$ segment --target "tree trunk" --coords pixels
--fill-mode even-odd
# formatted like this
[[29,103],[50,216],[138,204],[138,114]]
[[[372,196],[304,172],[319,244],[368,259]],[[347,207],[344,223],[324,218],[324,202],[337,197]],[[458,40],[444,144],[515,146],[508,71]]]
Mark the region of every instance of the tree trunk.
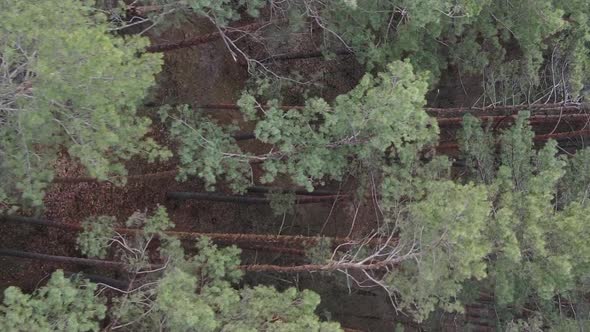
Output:
[[[586,137],[590,136],[590,129],[586,129],[584,130],[580,130],[565,132],[549,134],[545,134],[535,135],[533,139],[536,142],[540,142],[545,141],[551,139],[559,140],[560,139],[580,137]],[[438,150],[455,150],[459,149],[459,143],[450,142],[446,143],[439,144],[436,148]]]
[[[308,264],[302,265],[290,266],[268,265],[264,264],[256,265],[240,265],[239,269],[249,272],[265,272],[288,273],[295,273],[344,270],[380,270],[396,266],[399,262],[380,261],[373,263],[366,264],[350,263]],[[30,259],[68,264],[74,264],[88,266],[95,266],[104,268],[119,269],[124,269],[131,266],[122,262],[94,259],[83,258],[67,256],[50,255],[10,249],[0,249],[0,256]],[[160,268],[164,265],[158,264],[150,264],[144,268],[152,270]]]
[[246,190],[253,193],[267,193],[272,192],[289,193],[291,192],[297,195],[312,196],[327,196],[348,195],[345,193],[343,194],[342,192],[325,190],[316,190],[309,192],[306,190],[275,187],[257,186],[251,186]]
[[535,111],[533,113],[542,113],[544,112],[548,114],[556,112],[576,112],[588,109],[588,108],[581,104],[577,103],[570,103],[568,104],[558,103],[552,104],[542,104],[520,105],[512,105],[488,107],[477,107],[465,108],[461,107],[457,108],[425,108],[426,111],[437,116],[442,115],[451,115],[455,113],[461,114],[472,113],[501,115],[506,114],[514,114],[520,111],[527,110]]
[[[252,186],[247,188],[247,191],[253,193],[266,193],[273,192],[288,193],[292,192],[297,195],[308,196],[335,196],[339,195],[344,196],[348,196],[348,193],[328,190],[316,190],[309,192],[303,189],[288,188],[261,186]],[[126,177],[127,181],[137,181],[167,178],[178,174],[178,170],[165,171],[135,175],[130,175]],[[55,177],[52,182],[55,183],[65,184],[70,183],[85,183],[89,182],[96,183],[102,182],[95,178],[89,177]]]
[[[175,175],[179,172],[176,170],[168,170],[170,171],[165,171],[135,175],[131,175],[124,177],[129,181],[138,181],[152,179],[161,179],[170,177]],[[96,182],[103,182],[91,177],[58,177],[53,179],[53,183],[73,183]]]
[[[221,110],[230,110],[239,111],[240,107],[236,104],[222,103],[218,103],[220,104],[209,104],[199,105],[194,108],[196,109],[200,109]],[[294,110],[299,110],[304,109],[304,106],[282,105],[284,106],[278,106],[278,108],[285,110],[296,109]]]
[[[170,192],[166,195],[168,199],[177,200],[199,200],[221,202],[244,204],[269,204],[271,199],[264,197],[254,197],[231,195],[227,195],[216,193],[190,192]],[[304,197],[298,196],[295,200],[295,204],[309,204],[327,202],[332,202],[335,200],[341,199],[347,196],[343,195],[328,196]]]
[[[448,125],[457,124],[462,122],[462,117],[446,117],[449,116],[461,116],[470,113],[485,121],[500,121],[507,119],[514,118],[519,111],[526,110],[531,110],[533,114],[530,120],[534,123],[541,123],[550,122],[559,118],[588,119],[590,115],[582,112],[590,109],[581,104],[537,104],[532,105],[497,106],[492,108],[425,108],[425,111],[436,117],[440,125]],[[222,103],[220,104],[207,104],[198,106],[195,108],[213,110],[227,110],[240,111],[239,105]],[[285,110],[301,110],[305,106],[283,105],[278,107]]]
[[74,264],[88,266],[97,266],[105,268],[121,269],[129,266],[125,263],[112,261],[93,259],[81,258],[77,257],[61,256],[42,254],[10,249],[0,249],[0,256],[5,256],[39,260],[46,261],[70,264]]
[[[283,61],[298,60],[302,60],[323,57],[325,52],[319,51],[303,51],[301,52],[296,52],[278,55],[274,55],[264,59],[258,60],[263,63],[270,63],[274,61]],[[349,50],[344,49],[330,52],[338,56],[349,55],[353,54],[353,52]],[[329,51],[326,53],[330,53]]]
[[556,139],[554,140],[569,138],[581,137],[585,137],[590,136],[590,132],[589,128],[584,130],[579,130],[567,132],[556,133],[550,134],[536,135],[534,138],[535,141],[545,141],[551,139]]
[[[529,118],[529,122],[531,125],[551,123],[557,122],[561,120],[586,121],[590,120],[590,114],[563,114],[561,115],[534,115]],[[491,122],[495,123],[506,122],[508,123],[517,118],[517,115],[508,115],[504,116],[478,116],[477,118],[485,122]],[[438,118],[437,120],[438,124],[443,126],[448,125],[460,125],[463,121],[463,117],[452,117],[450,118]]]
[[234,140],[239,141],[251,140],[256,139],[256,136],[254,132],[242,132],[240,133],[235,133],[231,135]]
[[87,279],[94,283],[101,283],[120,289],[128,289],[129,283],[126,281],[115,279],[99,275],[85,273],[81,272],[77,273],[64,271],[64,275],[71,279],[79,278],[83,279]]
[[311,264],[291,266],[265,265],[267,264],[253,265],[246,265],[240,266],[240,269],[249,272],[265,272],[288,273],[318,272],[323,271],[354,270],[362,270],[366,271],[373,270],[381,270],[386,268],[390,268],[399,264],[399,261],[379,261],[372,263],[365,264],[353,263],[340,263],[318,264]]
[[[333,246],[344,245],[349,243],[353,244],[358,243],[349,238],[329,237],[290,235],[245,234],[241,233],[206,233],[194,232],[172,231],[165,231],[164,233],[182,240],[197,240],[205,236],[217,243],[230,244],[234,244],[240,246],[256,248],[256,245],[277,246],[286,247],[291,249],[295,247],[303,249],[316,244],[323,240],[331,242]],[[79,224],[67,224],[38,218],[9,215],[1,215],[0,221],[14,223],[23,223],[41,226],[61,229],[69,231],[81,232],[85,229]],[[115,230],[119,233],[129,235],[144,235],[143,231],[138,229],[122,228],[116,227]],[[384,239],[372,239],[371,243],[378,244],[383,243]]]

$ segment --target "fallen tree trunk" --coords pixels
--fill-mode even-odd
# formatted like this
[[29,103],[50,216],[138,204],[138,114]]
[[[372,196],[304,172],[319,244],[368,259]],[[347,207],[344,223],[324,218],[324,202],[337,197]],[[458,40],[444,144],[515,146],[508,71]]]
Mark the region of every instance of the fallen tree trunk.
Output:
[[[207,237],[217,243],[243,245],[253,244],[256,245],[262,244],[268,246],[273,245],[282,246],[286,246],[293,250],[293,246],[300,248],[305,248],[320,243],[320,241],[329,241],[333,246],[351,244],[357,244],[362,241],[356,241],[348,238],[332,237],[315,237],[296,235],[275,235],[259,234],[229,233],[206,233],[194,232],[172,231],[164,231],[164,233],[182,240],[197,240],[203,237]],[[14,223],[24,223],[28,224],[61,229],[69,231],[81,232],[85,229],[79,224],[72,224],[62,223],[44,219],[29,217],[10,215],[0,215],[0,221]],[[144,235],[143,231],[139,229],[121,228],[115,226],[115,231],[121,234],[130,235]],[[378,244],[383,243],[384,239],[373,239],[370,243]]]
[[[567,114],[590,110],[587,106],[577,103],[563,104],[560,103],[556,104],[544,104],[522,105],[499,106],[491,107],[476,107],[466,108],[462,107],[456,108],[436,108],[428,107],[423,109],[438,119],[442,119],[446,116],[450,116],[463,115],[468,113],[481,114],[486,114],[513,115],[524,110],[530,110],[534,115],[538,114],[555,115],[560,113]],[[234,104],[219,103],[221,104],[206,104],[197,106],[196,109],[223,110],[230,110],[239,111],[240,107]],[[305,106],[283,105],[279,109],[289,110],[293,109],[298,110],[303,109]],[[450,121],[460,121],[455,119]]]
[[266,265],[267,264],[251,265],[244,265],[239,267],[244,271],[251,272],[264,272],[287,273],[321,272],[325,272],[345,270],[362,270],[366,271],[375,270],[380,270],[392,267],[398,265],[399,261],[380,261],[366,264],[352,263],[339,263],[317,264],[310,264],[290,266]]
[[[540,142],[545,141],[551,139],[556,139],[556,140],[569,138],[584,137],[590,136],[590,129],[586,129],[584,130],[580,130],[565,132],[549,134],[545,134],[535,135],[533,139],[536,142]],[[454,150],[459,149],[459,144],[451,142],[447,143],[440,144],[435,148],[438,150]]]
[[[273,55],[267,58],[259,59],[260,62],[265,63],[269,63],[275,61],[303,60],[308,59],[323,57],[325,53],[322,51],[315,50],[317,51],[306,51],[289,53],[277,55]],[[329,51],[326,53],[331,53],[338,56],[349,55],[353,54],[353,52],[349,50],[344,49],[342,50],[336,50],[331,52]]]
[[[380,261],[366,264],[352,263],[307,264],[303,265],[287,266],[260,264],[254,265],[243,265],[237,267],[240,269],[247,272],[265,272],[288,273],[319,272],[326,272],[344,270],[362,270],[366,271],[375,270],[380,270],[398,265],[399,261],[394,260],[390,261]],[[122,262],[66,256],[51,255],[24,251],[11,249],[0,249],[0,256],[30,259],[68,264],[75,264],[87,266],[96,266],[105,268],[120,269],[125,269],[132,266]],[[160,264],[150,264],[145,268],[153,270],[164,267]]]
[[[125,179],[128,181],[140,180],[157,179],[167,178],[173,176],[177,175],[178,171],[176,170],[169,170],[167,171],[149,173],[138,175],[129,175],[125,177],[120,177]],[[92,177],[55,177],[52,182],[55,183],[69,183],[100,182],[104,182]]]
[[89,274],[81,272],[77,273],[72,272],[64,271],[65,276],[71,279],[81,278],[82,279],[87,279],[94,283],[101,283],[120,289],[127,289],[129,286],[129,282],[117,279],[106,277],[101,275]]
[[20,258],[33,259],[45,261],[56,262],[61,263],[82,265],[87,266],[97,266],[105,268],[109,268],[120,269],[124,268],[128,266],[127,264],[121,262],[93,259],[75,257],[63,256],[50,255],[23,251],[11,249],[0,249],[0,256],[16,257]]
[[[166,194],[167,199],[178,200],[198,200],[233,203],[244,204],[270,204],[271,200],[266,197],[253,197],[233,195],[227,195],[215,193],[191,192],[170,192]],[[341,195],[332,195],[326,196],[317,196],[307,197],[297,196],[295,199],[295,204],[308,204],[328,202],[332,202],[336,200],[345,198],[347,196]]]
[[[586,121],[590,121],[590,114],[564,114],[560,115],[534,115],[528,118],[531,125],[538,124],[542,124],[558,122],[562,120],[566,121],[569,120],[579,121],[580,120]],[[508,115],[504,116],[478,116],[477,118],[482,121],[486,122],[490,122],[497,123],[506,121],[507,122],[515,120],[517,117],[517,115]],[[449,118],[438,118],[437,121],[439,125],[449,125],[462,124],[463,120],[463,117],[453,117]]]
[[323,190],[315,190],[310,192],[306,190],[298,189],[293,189],[276,187],[256,186],[252,186],[246,189],[248,192],[257,193],[267,193],[271,192],[290,193],[294,193],[298,195],[311,196],[327,196],[348,195],[337,191]]

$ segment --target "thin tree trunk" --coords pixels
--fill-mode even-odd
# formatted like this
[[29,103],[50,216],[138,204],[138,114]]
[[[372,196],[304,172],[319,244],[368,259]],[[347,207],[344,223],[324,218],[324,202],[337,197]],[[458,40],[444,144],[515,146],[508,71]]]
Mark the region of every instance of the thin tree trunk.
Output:
[[[553,123],[562,120],[566,120],[570,119],[576,121],[582,120],[586,121],[590,121],[590,114],[564,114],[560,115],[534,115],[529,118],[529,123],[533,125],[534,124],[538,124]],[[493,122],[497,123],[506,121],[507,122],[511,121],[517,118],[517,115],[508,115],[504,116],[478,116],[477,118],[482,121],[489,122]],[[450,118],[438,118],[437,121],[439,125],[448,125],[461,124],[463,121],[463,117],[454,117]]]
[[[316,190],[309,192],[303,189],[260,186],[252,186],[247,188],[247,191],[253,193],[267,193],[272,192],[289,193],[293,192],[297,195],[308,196],[338,196],[336,195],[348,196],[348,193],[344,193],[336,191],[324,190]],[[167,178],[178,174],[178,170],[168,170],[170,171],[165,171],[135,175],[130,175],[126,177],[127,181],[136,181]],[[89,177],[55,177],[52,182],[61,184],[74,183],[84,183],[88,182],[97,183],[102,182],[95,178]]]
[[[170,177],[175,175],[179,172],[176,170],[169,170],[167,171],[163,171],[159,172],[149,173],[138,175],[131,175],[124,177],[128,181],[144,180],[153,179],[161,179]],[[103,182],[91,177],[58,177],[53,179],[53,183],[73,183],[96,182]]]
[[554,103],[552,104],[509,105],[502,105],[490,107],[470,107],[466,108],[462,107],[454,108],[424,108],[428,112],[437,113],[441,114],[475,112],[508,112],[510,113],[524,110],[539,111],[566,111],[588,109],[580,103],[570,103],[566,104],[560,103]]
[[[427,112],[430,113],[438,118],[444,118],[444,116],[461,115],[468,113],[474,113],[474,115],[491,113],[492,114],[512,115],[523,110],[531,110],[535,114],[555,115],[561,113],[565,113],[569,114],[589,110],[589,108],[581,104],[573,103],[571,104],[545,104],[523,105],[501,106],[492,107],[452,108],[434,108],[428,107],[423,109]],[[221,104],[207,104],[198,106],[195,108],[217,110],[231,110],[240,111],[239,105],[233,104],[219,103]],[[298,109],[303,109],[305,106],[283,105],[278,107],[285,110]]]
[[[254,197],[231,195],[226,195],[214,193],[192,192],[170,192],[166,195],[168,199],[179,200],[198,200],[233,203],[244,204],[270,204],[271,199],[264,197]],[[334,196],[326,196],[304,197],[298,196],[295,200],[295,204],[309,204],[327,202],[332,202],[335,200],[341,199],[345,197],[344,195],[336,195]]]
[[77,257],[61,256],[43,254],[23,251],[10,249],[0,249],[0,256],[5,256],[39,260],[46,261],[70,264],[74,264],[88,266],[97,266],[107,268],[121,269],[127,267],[128,265],[124,263],[120,262],[103,260],[82,258]]
[[[303,60],[308,59],[323,57],[325,52],[319,51],[303,51],[301,52],[297,52],[289,53],[278,55],[274,55],[264,59],[258,60],[264,63],[269,63],[275,61]],[[339,50],[330,52],[338,56],[346,55],[350,55],[354,53],[349,50]]]
[[146,48],[146,52],[150,53],[154,53],[170,51],[185,48],[196,46],[202,44],[211,42],[221,38],[221,34],[218,32],[215,32],[203,35],[192,38],[182,40],[176,42],[151,45]]
[[76,278],[87,279],[94,283],[101,283],[120,289],[126,289],[129,287],[129,283],[126,281],[111,278],[100,275],[90,274],[85,273],[81,272],[77,273],[64,271],[64,275],[69,278],[72,279]]
[[[220,110],[229,110],[236,111],[240,110],[240,108],[237,104],[225,103],[221,103],[217,104],[205,104],[196,106],[195,109],[199,109]],[[304,109],[304,106],[283,105],[281,106],[276,106],[279,108],[285,110],[292,110],[290,109],[300,110]]]
[[[311,196],[332,196],[343,195],[343,193],[337,191],[323,190],[316,190],[309,192],[306,190],[275,187],[259,186],[252,186],[247,189],[248,192],[257,193],[267,193],[271,192],[290,193],[294,193],[298,195]],[[348,195],[345,192],[344,195]]]
[[[319,243],[321,241],[327,241],[331,243],[335,246],[356,242],[348,238],[333,237],[329,238],[316,236],[315,237],[295,235],[275,235],[259,234],[229,233],[206,233],[194,232],[172,231],[164,231],[164,233],[182,240],[197,240],[203,237],[207,237],[218,243],[242,245],[255,244],[268,245],[303,248]],[[0,221],[14,223],[23,223],[61,229],[69,231],[81,232],[85,229],[79,224],[70,224],[57,222],[44,219],[11,215],[0,215]],[[144,235],[143,231],[138,229],[122,228],[116,227],[115,231],[122,234],[131,235]],[[375,239],[369,243],[379,244],[383,243],[384,239]]]

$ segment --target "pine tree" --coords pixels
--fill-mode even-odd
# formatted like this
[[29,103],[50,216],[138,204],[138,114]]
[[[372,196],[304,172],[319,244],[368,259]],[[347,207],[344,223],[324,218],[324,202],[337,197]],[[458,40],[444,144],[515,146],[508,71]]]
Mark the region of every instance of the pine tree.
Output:
[[339,180],[357,168],[380,170],[390,159],[412,159],[424,148],[433,144],[438,136],[438,124],[423,111],[427,84],[424,75],[414,73],[411,65],[407,62],[398,61],[389,65],[386,71],[377,75],[367,74],[354,90],[337,98],[331,106],[321,98],[308,100],[303,109],[283,110],[276,100],[270,100],[264,107],[260,107],[254,95],[245,92],[239,103],[246,119],[256,121],[255,135],[258,140],[273,146],[273,151],[262,155],[252,155],[241,151],[229,134],[231,130],[223,128],[186,107],[179,108],[176,113],[163,109],[163,120],[170,120],[171,135],[180,141],[180,180],[189,175],[201,177],[209,185],[214,185],[221,176],[230,183],[234,191],[242,192],[251,181],[251,163],[260,163],[264,172],[260,180],[264,183],[272,182],[279,174],[288,176],[295,184],[303,186],[309,191],[328,180]]
[[96,297],[97,285],[84,280],[66,278],[63,272],[59,270],[54,272],[46,285],[38,289],[32,294],[26,294],[16,287],[8,287],[4,292],[3,305],[0,305],[0,329],[4,331],[100,331],[100,321],[105,318],[107,309],[105,299]]
[[150,125],[150,119],[137,115],[136,108],[154,82],[154,76],[160,69],[161,61],[159,55],[137,55],[147,44],[147,39],[136,37],[119,38],[109,34],[105,17],[79,1],[69,0],[64,1],[46,0],[31,2],[4,0],[0,2],[0,55],[3,59],[0,63],[0,160],[3,200],[20,198],[33,205],[40,205],[44,189],[53,176],[52,165],[61,149],[67,149],[68,153],[83,164],[91,176],[103,180],[113,175],[125,175],[124,161],[135,155],[147,156],[151,159],[168,156],[153,140],[145,137]]
[[[588,222],[588,208],[585,203],[583,165],[585,154],[583,150],[570,161],[570,166],[566,168],[566,162],[557,155],[556,141],[549,141],[538,151],[534,149],[533,133],[528,122],[528,112],[522,112],[512,127],[504,131],[499,139],[501,152],[496,175],[488,187],[488,199],[494,206],[484,231],[493,246],[489,256],[487,284],[494,290],[496,300],[500,307],[513,306],[507,313],[516,313],[518,309],[534,303],[550,312],[555,310],[553,300],[556,296],[574,302],[580,299],[580,292],[584,293],[590,260],[590,249],[585,240],[589,235],[585,226]],[[475,134],[469,136],[464,133],[463,137],[484,137],[483,128],[467,123],[468,131]],[[573,177],[582,177],[580,183],[559,191],[560,183],[565,175],[565,186],[571,186]],[[476,160],[479,156],[469,149],[464,149],[467,159]]]

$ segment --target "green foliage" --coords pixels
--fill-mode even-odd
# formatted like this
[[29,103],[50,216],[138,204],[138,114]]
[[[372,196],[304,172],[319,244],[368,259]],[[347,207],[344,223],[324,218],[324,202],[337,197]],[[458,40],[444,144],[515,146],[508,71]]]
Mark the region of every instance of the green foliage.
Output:
[[308,290],[300,292],[294,288],[290,288],[282,292],[278,292],[272,287],[259,286],[252,288],[246,288],[241,291],[239,304],[231,308],[224,320],[224,331],[246,331],[250,332],[263,331],[289,332],[308,331],[319,331],[324,332],[341,331],[339,324],[319,321],[314,312],[320,301],[320,296]]
[[[381,189],[382,201],[387,202],[382,208],[390,213],[401,208],[403,210],[409,201],[415,201],[424,197],[431,182],[443,179],[449,179],[451,164],[450,160],[445,156],[436,156],[431,160],[427,162],[421,161],[417,153],[415,156],[408,155],[404,160],[400,160],[384,167],[383,178],[381,185]],[[388,214],[385,214],[385,220],[389,222]]]
[[414,74],[410,63],[397,61],[389,65],[386,72],[375,75],[366,75],[354,90],[337,98],[331,107],[324,99],[310,99],[303,109],[283,110],[276,100],[270,100],[261,111],[255,96],[245,93],[238,102],[246,119],[256,121],[255,135],[258,140],[273,146],[273,151],[260,155],[251,155],[241,151],[227,129],[221,127],[186,106],[178,108],[178,115],[165,108],[161,111],[164,122],[169,120],[171,135],[180,141],[179,154],[181,164],[179,179],[184,180],[191,175],[204,179],[209,190],[222,177],[235,192],[243,192],[251,180],[250,162],[259,162],[264,172],[260,180],[264,183],[273,182],[278,175],[287,175],[295,184],[303,186],[311,192],[316,185],[322,185],[328,180],[339,180],[358,164],[368,169],[381,169],[389,159],[411,160],[425,147],[435,143],[438,135],[437,123],[423,110],[427,85],[424,75]]
[[294,214],[295,212],[296,196],[294,192],[288,192],[272,191],[266,194],[266,196],[270,201],[270,207],[273,212],[274,216],[279,216],[287,214]]
[[[494,203],[493,212],[486,224],[485,233],[488,241],[493,244],[488,263],[488,277],[486,281],[495,291],[495,298],[501,308],[510,305],[516,308],[527,306],[531,302],[548,304],[544,307],[550,309],[556,295],[574,302],[577,291],[585,289],[585,281],[589,272],[590,248],[586,242],[589,235],[587,229],[589,211],[586,202],[586,176],[584,172],[587,156],[586,151],[581,151],[567,163],[557,155],[557,143],[549,140],[539,151],[534,150],[533,138],[534,134],[528,122],[528,112],[521,112],[513,126],[503,132],[499,140],[501,144],[500,162],[494,179],[487,177],[485,182],[489,183],[488,200]],[[494,143],[493,139],[484,132],[479,122],[467,118],[464,124],[463,151],[468,161],[490,160],[490,150],[480,150],[473,147]],[[514,328],[524,326],[522,322],[513,324]],[[512,308],[510,312],[518,311]]]
[[543,332],[543,321],[541,317],[537,316],[533,316],[526,320],[518,320],[509,322],[506,327],[507,332],[522,332],[526,331],[529,332]]
[[86,219],[82,224],[84,230],[78,237],[76,241],[79,250],[85,255],[89,257],[105,258],[109,249],[105,244],[109,242],[113,238],[114,234],[113,225],[116,219],[106,216],[100,216],[98,217],[91,217]]
[[560,198],[562,204],[566,204],[576,200],[585,206],[588,204],[588,200],[590,193],[590,148],[586,148],[576,152],[574,156],[568,160],[568,164],[566,168],[566,173],[560,186],[561,192]]
[[313,99],[308,101],[303,109],[283,111],[276,102],[270,101],[261,116],[257,111],[255,98],[245,93],[240,102],[241,108],[248,118],[257,120],[255,132],[257,139],[276,147],[280,151],[265,160],[263,166],[265,173],[261,180],[265,182],[271,182],[280,174],[286,174],[297,184],[312,190],[316,184],[323,184],[327,179],[340,180],[351,168],[351,158],[371,169],[382,167],[387,158],[409,158],[428,145],[436,141],[438,130],[436,123],[423,110],[427,85],[423,75],[414,74],[410,63],[397,61],[389,65],[386,71],[375,76],[368,74],[361,80],[357,87],[348,93],[337,97],[332,106],[322,99]]
[[[570,324],[561,316],[554,318],[554,299],[558,297],[571,303],[583,300],[590,271],[590,247],[586,242],[590,234],[586,226],[590,222],[586,191],[587,183],[584,173],[587,156],[585,151],[581,151],[567,162],[557,155],[557,142],[550,141],[536,151],[533,142],[534,134],[528,122],[529,112],[521,112],[511,127],[503,131],[497,141],[478,119],[466,115],[463,129],[460,134],[461,148],[468,169],[478,183],[462,185],[444,179],[449,160],[437,157],[428,163],[420,162],[416,157],[405,164],[401,162],[392,163],[386,170],[381,188],[382,198],[380,205],[385,214],[384,219],[395,229],[386,234],[399,234],[399,245],[406,254],[398,268],[390,272],[385,279],[390,290],[400,295],[398,306],[420,321],[437,308],[460,312],[463,304],[459,301],[476,285],[481,288],[493,290],[500,314],[505,322],[512,321],[513,315],[534,302],[542,314],[542,324],[558,326]],[[514,329],[531,328],[533,323],[521,321],[509,326]],[[496,142],[500,143],[500,154],[496,162]]]
[[[121,325],[129,324],[129,330],[151,330],[157,326],[169,331],[184,331],[197,329],[201,331],[299,331],[303,330],[318,331],[339,331],[338,324],[320,322],[314,312],[320,300],[317,295],[309,291],[299,292],[293,288],[281,293],[271,287],[235,288],[243,273],[238,269],[240,250],[234,247],[219,248],[206,238],[201,238],[196,245],[197,255],[187,255],[177,240],[160,233],[159,237],[163,240],[160,254],[163,260],[167,261],[167,268],[156,276],[148,275],[146,280],[136,280],[141,284],[155,284],[149,287],[142,287],[118,298],[112,311],[115,320]],[[157,220],[164,221],[168,217],[161,207],[156,213]],[[136,318],[142,316],[141,321]]]
[[191,18],[196,16],[205,17],[209,19],[219,27],[224,27],[232,22],[241,19],[240,10],[251,17],[258,17],[260,9],[266,4],[266,0],[241,0],[237,1],[229,0],[147,0],[142,2],[142,6],[154,6],[154,10],[150,10],[144,14],[153,22],[160,31],[167,28],[178,26],[191,22]]
[[169,106],[162,107],[160,112],[162,121],[169,123],[170,135],[181,143],[178,152],[180,162],[178,180],[184,181],[190,176],[196,176],[204,180],[207,190],[213,190],[219,178],[223,178],[231,187],[234,192],[244,192],[251,182],[250,156],[242,153],[235,140],[230,135],[229,130],[218,125],[210,119],[184,104],[173,111]]
[[460,149],[468,170],[472,178],[478,182],[486,184],[490,184],[494,178],[496,169],[495,156],[495,141],[492,135],[489,124],[485,131],[481,129],[481,120],[469,114],[464,116],[462,129],[458,132],[458,139],[460,143]]
[[315,245],[307,247],[305,251],[305,256],[309,259],[312,264],[323,264],[329,261],[333,253],[333,249],[332,238],[322,237]]
[[65,278],[62,270],[53,273],[48,283],[31,294],[25,294],[19,289],[15,287],[8,287],[4,292],[4,301],[0,308],[0,330],[6,331],[100,331],[100,321],[105,318],[105,314],[107,310],[104,299],[95,297],[97,286],[87,281],[73,280]]
[[163,232],[174,227],[174,223],[169,219],[166,209],[162,206],[158,205],[155,211],[150,215],[143,213],[137,212],[128,218],[126,225],[128,227],[142,228],[144,232],[150,236],[154,234],[163,234]]
[[578,0],[556,1],[551,0],[514,2],[483,0],[440,1],[436,0],[415,1],[407,0],[368,0],[357,6],[348,1],[335,1],[328,4],[317,2],[305,5],[314,9],[313,13],[321,13],[321,19],[326,28],[325,35],[327,45],[341,45],[343,41],[354,50],[361,62],[366,63],[369,70],[375,68],[379,69],[391,61],[406,58],[412,59],[412,64],[419,70],[427,70],[432,73],[435,80],[452,64],[461,72],[485,74],[487,97],[491,97],[493,102],[502,102],[504,98],[511,99],[513,103],[529,102],[531,90],[539,89],[541,82],[540,77],[545,55],[551,56],[552,70],[564,75],[565,82],[558,82],[564,91],[554,91],[566,99],[570,94],[575,96],[580,92],[581,84],[587,78],[589,29],[587,23],[590,10],[585,2]]
[[[205,237],[199,239],[190,254],[186,253],[179,240],[163,233],[172,225],[164,208],[160,207],[152,214],[136,213],[127,222],[128,226],[143,227],[144,232],[127,237],[114,234],[112,217],[100,217],[87,220],[85,226],[86,230],[77,242],[88,255],[103,255],[108,250],[114,251],[120,260],[128,264],[129,279],[134,281],[125,291],[110,287],[114,293],[108,308],[103,304],[107,301],[94,283],[65,279],[61,271],[55,272],[48,284],[31,295],[23,294],[18,288],[10,287],[5,292],[4,306],[0,306],[0,329],[8,331],[98,331],[107,316],[111,328],[126,331],[150,331],[154,330],[171,331],[282,331],[287,332],[310,331],[341,331],[338,323],[321,322],[314,312],[320,301],[319,295],[309,291],[299,291],[292,287],[280,293],[273,287],[263,286],[238,288],[238,283],[243,275],[240,269],[240,250],[233,246],[220,249]],[[159,238],[159,247],[152,242],[155,237]],[[154,268],[151,264],[164,264],[159,268]]]
[[462,305],[456,300],[464,282],[471,279],[482,279],[486,277],[486,264],[485,259],[491,249],[491,241],[486,239],[485,232],[491,205],[487,198],[486,186],[462,185],[447,181],[432,181],[427,191],[425,198],[409,205],[409,213],[407,217],[398,221],[400,232],[399,237],[408,252],[416,255],[415,259],[410,258],[402,263],[400,267],[389,273],[386,280],[392,289],[401,295],[400,308],[412,313],[414,320],[423,321],[437,306],[449,311],[462,311]]
[[145,137],[150,125],[149,119],[137,116],[136,108],[154,82],[154,75],[160,70],[160,55],[137,55],[148,43],[147,39],[136,37],[118,38],[107,33],[108,27],[104,18],[82,2],[73,0],[60,1],[48,0],[29,2],[2,0],[0,4],[0,55],[3,59],[0,65],[0,90],[3,94],[0,104],[0,158],[3,190],[11,198],[21,196],[28,203],[40,206],[44,188],[53,177],[52,164],[62,147],[83,164],[91,176],[101,180],[117,175],[125,175],[123,162],[136,155],[144,156],[150,159],[169,156],[151,139]]

